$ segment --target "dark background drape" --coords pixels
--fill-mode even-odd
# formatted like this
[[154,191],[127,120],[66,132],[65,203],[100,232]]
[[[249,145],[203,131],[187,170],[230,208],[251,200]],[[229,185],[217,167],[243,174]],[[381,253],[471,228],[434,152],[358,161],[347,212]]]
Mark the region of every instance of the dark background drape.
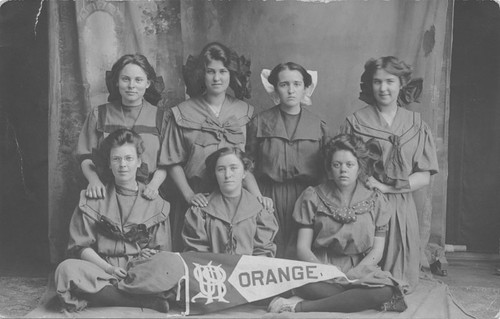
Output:
[[497,201],[500,195],[500,13],[499,4],[491,1],[457,1],[455,5],[451,78],[449,134],[449,166],[447,220],[447,243],[466,245],[469,251],[499,252],[500,226],[500,207]]
[[364,105],[358,100],[360,76],[366,59],[387,55],[396,55],[414,66],[415,75],[425,78],[422,103],[410,106],[414,110],[421,112],[434,133],[438,147],[441,173],[434,178],[432,186],[417,193],[423,246],[429,238],[440,245],[444,244],[444,232],[447,164],[446,155],[447,145],[448,83],[450,66],[452,1],[435,0],[417,1],[335,1],[327,3],[292,1],[198,1],[193,0],[143,1],[49,1],[50,34],[49,143],[49,234],[52,262],[60,260],[66,244],[68,222],[76,203],[79,190],[84,186],[79,168],[72,155],[83,120],[90,108],[105,101],[104,73],[119,56],[125,53],[140,52],[146,55],[157,71],[167,81],[163,104],[168,106],[185,97],[180,67],[188,54],[196,54],[208,41],[220,41],[251,59],[253,95],[249,101],[258,111],[273,106],[260,83],[259,75],[262,68],[271,68],[279,62],[296,61],[309,69],[319,71],[319,82],[313,97],[312,110],[322,116],[335,132],[345,116]]
[[48,32],[47,7],[42,5],[42,1],[7,1],[0,8],[0,268],[10,262],[22,266],[28,263],[46,264],[48,260],[47,230],[48,226],[47,206],[48,202],[47,184],[48,106]]

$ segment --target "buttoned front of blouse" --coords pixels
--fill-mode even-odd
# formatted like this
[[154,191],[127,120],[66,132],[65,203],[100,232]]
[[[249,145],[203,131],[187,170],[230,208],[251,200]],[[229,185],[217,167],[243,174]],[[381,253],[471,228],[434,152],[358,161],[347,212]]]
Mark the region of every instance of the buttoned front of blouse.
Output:
[[321,150],[326,141],[328,134],[328,129],[325,122],[305,108],[302,109],[296,131],[293,137],[288,137],[278,105],[270,109],[260,113],[250,122],[247,137],[247,151],[256,161],[255,175],[259,178],[269,178],[277,182],[283,182],[296,179],[308,182],[316,183],[323,178],[323,164]]
[[205,207],[191,207],[186,214],[186,219],[183,231],[183,237],[187,251],[194,251],[220,253],[228,253],[250,255],[261,255],[273,257],[275,253],[276,247],[273,240],[278,228],[274,215],[265,209],[252,194],[243,189],[240,202],[233,218],[229,219],[224,210],[223,196],[218,192],[213,193],[208,197],[209,204]]

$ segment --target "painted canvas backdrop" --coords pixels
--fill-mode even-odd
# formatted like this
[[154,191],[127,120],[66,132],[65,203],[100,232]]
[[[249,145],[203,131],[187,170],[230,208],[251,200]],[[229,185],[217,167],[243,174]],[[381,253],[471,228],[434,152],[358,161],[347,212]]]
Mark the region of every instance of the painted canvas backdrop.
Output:
[[77,199],[79,189],[85,186],[73,153],[81,126],[90,107],[104,102],[107,96],[104,81],[104,73],[120,55],[133,52],[145,54],[166,83],[163,105],[169,106],[184,98],[184,90],[180,67],[189,54],[197,54],[208,41],[221,41],[252,60],[252,97],[249,101],[258,111],[271,107],[272,103],[260,83],[259,75],[262,68],[271,68],[280,62],[295,61],[309,69],[318,71],[318,85],[312,98],[313,102],[311,109],[327,121],[332,130],[336,131],[347,115],[364,106],[358,99],[360,77],[366,59],[389,55],[398,56],[414,66],[415,76],[424,78],[424,89],[421,103],[410,106],[412,110],[419,111],[433,131],[438,147],[440,174],[433,179],[432,185],[416,194],[418,204],[423,247],[429,239],[444,245],[447,130],[449,61],[451,49],[451,32],[452,0],[398,1],[344,1],[322,2],[284,1],[203,1],[189,0],[149,1],[92,1],[81,0],[73,2],[50,2],[50,48],[51,70],[50,80],[49,181],[49,234],[52,261],[57,262],[62,258],[67,239],[67,226]]

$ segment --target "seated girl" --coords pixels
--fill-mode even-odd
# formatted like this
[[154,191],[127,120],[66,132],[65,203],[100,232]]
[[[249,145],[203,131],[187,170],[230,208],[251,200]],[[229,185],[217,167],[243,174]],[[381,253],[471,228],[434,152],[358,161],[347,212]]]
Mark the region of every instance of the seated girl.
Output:
[[242,182],[251,167],[252,163],[238,147],[224,147],[211,154],[205,161],[207,169],[209,181],[215,190],[208,196],[208,204],[204,207],[192,207],[186,212],[182,236],[186,251],[191,251],[251,255],[260,255],[274,257],[276,250],[276,246],[273,241],[278,229],[278,225],[273,213],[265,209],[256,197],[242,187]]
[[361,138],[350,135],[339,135],[328,142],[325,148],[325,163],[328,181],[315,187],[308,187],[297,200],[292,218],[299,224],[297,243],[297,257],[303,261],[335,265],[345,273],[349,279],[358,279],[355,283],[327,281],[304,285],[294,291],[297,296],[289,299],[275,298],[267,309],[271,312],[356,312],[368,309],[377,309],[403,311],[407,308],[399,284],[389,273],[381,270],[377,264],[382,259],[388,223],[390,216],[385,197],[378,191],[368,189],[364,184],[370,169],[378,161],[371,161],[376,155],[369,151]]
[[85,190],[81,192],[79,205],[75,209],[70,223],[68,253],[71,258],[64,261],[57,267],[55,274],[57,293],[65,308],[70,311],[82,310],[87,306],[113,306],[150,308],[163,312],[168,312],[168,302],[163,298],[152,294],[139,296],[126,293],[117,289],[117,283],[126,277],[129,263],[140,258],[148,258],[160,250],[171,251],[169,215],[169,203],[159,197],[149,200],[141,196],[146,185],[136,181],[136,173],[141,164],[141,156],[145,151],[141,137],[130,129],[120,129],[110,134],[102,143],[99,150],[103,163],[112,172],[107,174],[111,179],[106,185],[104,198],[98,199],[87,198]]

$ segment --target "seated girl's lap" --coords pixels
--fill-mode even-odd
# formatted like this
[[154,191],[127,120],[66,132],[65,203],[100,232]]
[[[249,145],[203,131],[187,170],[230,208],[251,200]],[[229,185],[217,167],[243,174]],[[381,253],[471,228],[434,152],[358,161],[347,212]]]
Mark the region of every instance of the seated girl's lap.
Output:
[[56,269],[55,274],[56,282],[59,280],[72,280],[76,282],[81,280],[73,280],[79,278],[95,279],[99,278],[101,280],[117,280],[116,278],[108,274],[102,269],[96,265],[90,262],[84,260],[74,259],[67,259],[60,263]]

